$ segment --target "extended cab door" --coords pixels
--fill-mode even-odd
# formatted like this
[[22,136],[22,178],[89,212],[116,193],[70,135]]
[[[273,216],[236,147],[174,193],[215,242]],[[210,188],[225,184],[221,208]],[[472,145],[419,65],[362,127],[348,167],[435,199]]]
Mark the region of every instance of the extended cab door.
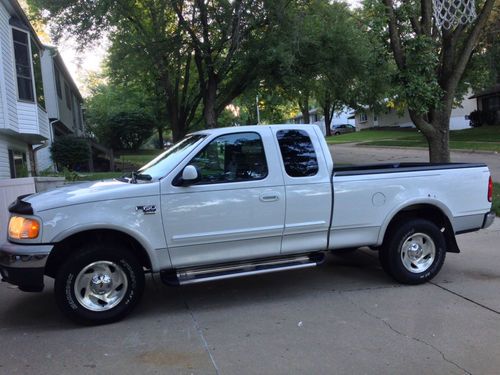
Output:
[[[265,257],[279,255],[284,224],[285,210],[285,195],[282,176],[277,159],[275,145],[270,128],[262,127],[259,132],[241,131],[212,137],[199,152],[181,165],[173,178],[163,180],[161,190],[161,202],[164,227],[172,265],[177,268],[211,263],[221,263],[243,259]],[[176,184],[186,165],[196,166],[200,176],[199,180],[187,186]]]
[[282,253],[299,253],[326,249],[332,209],[331,169],[326,161],[331,160],[331,156],[324,153],[328,151],[326,144],[322,147],[320,140],[323,136],[317,126],[309,126],[293,129],[283,129],[275,128],[275,138],[278,144],[281,156],[280,164],[282,168],[286,189],[286,213],[284,234],[282,244]]

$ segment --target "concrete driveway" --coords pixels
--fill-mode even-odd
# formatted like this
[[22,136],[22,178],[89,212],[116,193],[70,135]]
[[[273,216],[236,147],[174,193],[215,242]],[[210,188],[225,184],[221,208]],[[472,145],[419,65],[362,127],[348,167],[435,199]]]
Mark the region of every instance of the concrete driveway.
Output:
[[125,321],[101,327],[78,327],[67,321],[56,308],[51,290],[38,294],[23,293],[5,283],[0,284],[0,374],[342,374],[498,374],[500,362],[500,220],[489,230],[458,236],[462,254],[449,254],[441,272],[433,282],[418,286],[403,286],[392,281],[381,270],[375,253],[368,249],[342,256],[330,256],[326,264],[314,269],[231,280],[180,288],[166,287],[150,279],[142,304]]
[[[149,277],[146,293],[140,306],[125,321],[101,327],[79,327],[66,320],[56,308],[49,279],[46,291],[38,294],[24,293],[5,283],[0,283],[0,374],[276,374],[499,374],[500,361],[500,219],[491,229],[458,236],[462,254],[449,254],[441,273],[430,283],[418,286],[404,286],[390,280],[380,268],[376,252],[366,249],[341,256],[332,256],[319,268],[177,288],[167,287]],[[426,151],[370,149],[343,145],[332,147],[337,163],[374,163],[384,161],[426,161]],[[498,154],[453,154],[453,161],[487,162],[492,168],[496,180],[500,181]]]
[[[428,151],[423,149],[366,147],[353,144],[339,144],[337,145],[330,145],[330,149],[333,155],[335,163],[344,164],[371,164],[385,162],[429,162]],[[451,156],[452,162],[485,163],[489,166],[494,181],[500,182],[500,154],[491,152],[458,152],[452,151]]]

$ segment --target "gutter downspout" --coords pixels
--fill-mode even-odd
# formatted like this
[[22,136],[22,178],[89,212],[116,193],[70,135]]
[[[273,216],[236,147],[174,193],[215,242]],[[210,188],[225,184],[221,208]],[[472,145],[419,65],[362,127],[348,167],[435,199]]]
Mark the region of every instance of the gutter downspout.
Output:
[[[36,172],[37,167],[36,162],[36,153],[40,150],[50,145],[54,138],[53,133],[53,124],[59,121],[60,120],[56,119],[54,120],[49,122],[49,135],[50,139],[48,140],[43,141],[40,145],[33,149],[33,161],[35,166],[34,171]],[[57,166],[55,169],[57,173]]]

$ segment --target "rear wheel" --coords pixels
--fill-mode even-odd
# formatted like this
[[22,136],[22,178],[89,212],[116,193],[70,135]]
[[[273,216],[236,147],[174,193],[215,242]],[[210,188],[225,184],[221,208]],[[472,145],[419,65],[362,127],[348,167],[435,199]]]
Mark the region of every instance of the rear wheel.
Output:
[[432,279],[440,270],[444,262],[446,253],[446,242],[443,234],[435,224],[429,221],[421,219],[412,219],[402,224],[398,228],[391,231],[386,241],[379,251],[379,256],[382,267],[388,274],[401,283],[410,284],[420,284]]
[[55,279],[55,295],[59,308],[68,316],[75,321],[82,324],[105,324],[120,320],[128,314],[140,300],[144,287],[144,272],[137,259],[128,249],[119,247],[113,244],[90,244],[84,246],[60,266]]

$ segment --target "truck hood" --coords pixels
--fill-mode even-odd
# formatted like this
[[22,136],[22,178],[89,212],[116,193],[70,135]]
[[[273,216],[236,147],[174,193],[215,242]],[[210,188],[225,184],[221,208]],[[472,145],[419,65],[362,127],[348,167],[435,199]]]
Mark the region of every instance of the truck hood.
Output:
[[101,181],[89,182],[74,184],[58,188],[48,191],[31,195],[23,199],[23,201],[30,203],[34,213],[74,205],[79,205],[91,202],[125,199],[132,197],[159,195],[160,190],[158,181],[152,182],[132,184],[115,180],[103,180]]

